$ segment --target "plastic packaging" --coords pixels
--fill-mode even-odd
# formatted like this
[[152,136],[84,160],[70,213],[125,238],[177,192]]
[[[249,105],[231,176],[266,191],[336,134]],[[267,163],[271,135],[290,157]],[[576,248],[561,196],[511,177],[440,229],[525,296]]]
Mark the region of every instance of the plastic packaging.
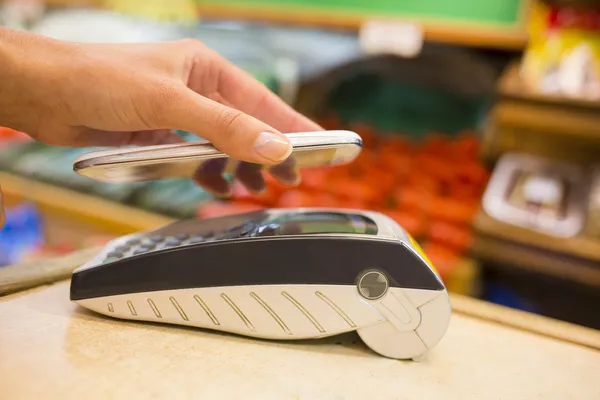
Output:
[[486,213],[499,221],[553,236],[566,238],[578,235],[584,228],[586,219],[587,185],[587,176],[579,166],[556,162],[529,155],[508,153],[498,161],[482,200],[482,206]]
[[569,98],[596,100],[600,100],[600,10],[596,10],[570,6],[551,6],[536,0],[531,7],[528,29],[530,39],[524,55],[521,67],[521,76],[525,86],[529,91],[549,95],[563,96]]

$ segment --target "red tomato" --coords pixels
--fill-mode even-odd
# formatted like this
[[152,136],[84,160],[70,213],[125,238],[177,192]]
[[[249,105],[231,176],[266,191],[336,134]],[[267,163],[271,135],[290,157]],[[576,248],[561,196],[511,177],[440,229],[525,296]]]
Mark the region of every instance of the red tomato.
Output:
[[380,143],[381,147],[381,151],[386,152],[390,152],[396,154],[409,154],[414,152],[414,145],[410,138],[401,134],[396,133],[381,139]]
[[363,203],[369,203],[383,200],[383,196],[372,186],[366,182],[355,180],[348,180],[344,181],[336,181],[332,182],[331,187],[338,196],[345,199],[357,200]]
[[445,246],[435,243],[427,242],[422,247],[422,249],[442,278],[442,280],[446,280],[460,260],[460,256],[453,250]]
[[403,209],[413,209],[428,213],[432,206],[435,194],[425,188],[406,185],[404,185],[394,190],[393,195],[394,201],[398,208]]
[[247,202],[230,202],[218,201],[214,201],[208,201],[199,205],[197,209],[196,215],[201,218],[208,218],[241,213],[256,211],[266,208],[260,204]]
[[432,201],[432,205],[430,211],[430,215],[433,219],[451,222],[464,225],[470,225],[478,211],[479,207],[478,203],[473,201],[471,202],[467,202],[445,197],[435,197]]
[[431,133],[426,136],[421,144],[420,151],[425,154],[437,157],[441,157],[443,158],[447,157],[450,146],[450,141],[448,136],[440,133]]
[[445,182],[451,181],[454,177],[453,165],[448,163],[445,159],[440,156],[434,156],[423,154],[421,154],[416,157],[413,173],[414,176],[419,178],[424,175],[428,175],[440,181]]
[[435,195],[441,192],[441,182],[435,177],[428,175],[424,173],[414,173],[407,177],[404,185],[413,187],[427,193],[431,195]]
[[360,122],[354,122],[349,125],[349,129],[354,132],[358,134],[361,138],[363,143],[363,148],[370,149],[376,147],[379,139],[378,136],[373,128],[367,124]]
[[480,142],[478,138],[474,133],[470,132],[465,132],[460,134],[457,138],[452,144],[452,154],[456,159],[471,160],[476,160],[478,156],[479,152]]
[[448,196],[457,200],[468,202],[474,202],[480,199],[482,194],[483,188],[473,184],[467,184],[456,182],[447,186],[447,194]]
[[330,169],[327,175],[328,187],[329,187],[331,182],[335,180],[350,180],[351,178],[350,171],[348,167],[349,166],[337,166]]
[[428,233],[428,238],[431,242],[445,245],[461,253],[465,252],[470,247],[472,239],[472,233],[470,229],[464,226],[461,226],[443,221],[436,221],[438,220],[430,222]]
[[277,207],[286,208],[311,207],[314,206],[315,202],[314,197],[307,192],[300,190],[288,190],[281,195],[276,204]]
[[369,170],[376,162],[376,157],[374,153],[368,150],[363,150],[359,156],[355,160],[347,166],[346,170],[349,175],[354,177],[359,176],[365,172],[363,171]]
[[414,158],[410,155],[404,154],[398,154],[387,152],[382,152],[378,157],[377,161],[377,165],[382,169],[391,173],[395,174],[398,178],[402,179],[410,174],[413,169],[417,167],[413,162]]
[[383,210],[382,213],[386,215],[398,223],[402,227],[412,236],[415,238],[421,237],[426,231],[426,227],[425,220],[422,213],[417,210],[412,211],[398,210]]
[[365,172],[361,179],[379,193],[379,201],[380,201],[388,197],[391,192],[395,189],[398,183],[398,177],[394,174],[388,171],[382,170],[374,167],[369,170]]
[[340,200],[334,196],[330,194],[326,193],[316,193],[313,198],[313,207],[335,208],[340,205]]
[[338,207],[341,208],[346,209],[365,210],[369,209],[368,205],[363,201],[359,199],[343,198],[339,198],[338,201]]
[[322,191],[327,190],[328,183],[330,171],[326,169],[318,169],[307,169],[306,171],[302,171],[302,181],[300,184],[300,188],[312,191]]
[[486,182],[489,174],[487,170],[481,165],[474,162],[470,162],[456,166],[455,172],[455,176],[458,181],[462,183],[475,185],[479,186],[483,186]]

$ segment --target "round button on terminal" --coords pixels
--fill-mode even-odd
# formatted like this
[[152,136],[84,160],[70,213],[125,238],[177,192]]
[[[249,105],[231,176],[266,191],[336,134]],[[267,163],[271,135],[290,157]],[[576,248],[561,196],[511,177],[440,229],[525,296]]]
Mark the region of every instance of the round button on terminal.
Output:
[[389,288],[389,282],[387,277],[381,272],[377,270],[370,270],[363,273],[358,279],[357,286],[359,292],[361,296],[368,300],[376,300],[382,298],[387,292]]

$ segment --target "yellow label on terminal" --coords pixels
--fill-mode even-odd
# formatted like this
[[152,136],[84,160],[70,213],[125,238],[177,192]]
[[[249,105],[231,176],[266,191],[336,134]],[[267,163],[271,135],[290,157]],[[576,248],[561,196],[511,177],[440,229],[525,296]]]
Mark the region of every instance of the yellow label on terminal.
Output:
[[407,233],[412,245],[415,249],[423,258],[429,265],[432,270],[439,276],[439,274],[437,270],[431,261],[418,243],[411,235]]

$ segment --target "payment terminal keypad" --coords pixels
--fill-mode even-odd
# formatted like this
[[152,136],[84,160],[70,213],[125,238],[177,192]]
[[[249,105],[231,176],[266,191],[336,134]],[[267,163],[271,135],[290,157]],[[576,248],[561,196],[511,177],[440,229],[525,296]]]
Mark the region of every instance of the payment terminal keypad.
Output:
[[116,246],[107,253],[103,262],[106,263],[117,261],[124,258],[148,253],[154,251],[189,245],[193,245],[209,241],[242,238],[250,237],[257,230],[257,225],[251,222],[247,222],[216,235],[213,233],[193,234],[187,233],[179,233],[171,235],[161,235],[155,234],[150,236],[133,238],[129,240],[124,244]]

